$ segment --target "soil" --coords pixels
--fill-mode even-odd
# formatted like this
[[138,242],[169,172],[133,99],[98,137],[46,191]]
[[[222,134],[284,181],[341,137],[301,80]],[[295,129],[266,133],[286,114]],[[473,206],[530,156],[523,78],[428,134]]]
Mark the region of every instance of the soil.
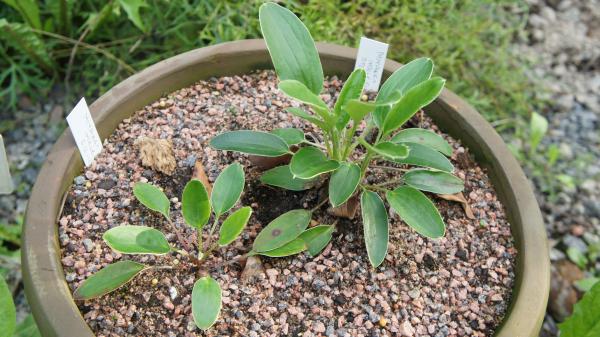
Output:
[[[422,112],[410,122],[442,134],[454,148],[453,161],[456,175],[465,180],[465,195],[476,217],[469,220],[460,204],[440,199],[431,195],[447,225],[446,237],[435,240],[427,239],[414,232],[395,215],[390,213],[390,244],[386,260],[377,270],[370,267],[364,246],[360,215],[353,220],[339,220],[332,241],[320,256],[311,259],[306,253],[282,259],[261,258],[266,273],[245,283],[240,277],[243,266],[239,263],[227,263],[248,251],[256,234],[270,221],[287,210],[313,207],[319,203],[319,191],[292,192],[261,185],[256,181],[261,172],[250,165],[245,155],[212,150],[207,144],[209,139],[222,131],[242,129],[269,130],[280,127],[297,127],[317,138],[319,134],[311,125],[282,111],[287,106],[298,106],[278,92],[274,72],[260,72],[255,74],[207,80],[175,92],[144,108],[122,123],[104,145],[104,150],[74,183],[68,194],[59,225],[62,259],[67,281],[72,290],[97,270],[120,259],[131,259],[151,265],[176,265],[175,270],[146,271],[124,287],[101,298],[78,303],[85,320],[98,336],[441,336],[491,336],[503,318],[511,298],[516,252],[505,212],[486,173],[457,141],[441,133]],[[241,162],[247,174],[245,193],[240,204],[252,206],[254,212],[247,228],[239,239],[210,258],[206,270],[200,270],[185,257],[178,254],[163,256],[125,256],[111,251],[100,237],[107,229],[123,224],[147,225],[163,230],[173,245],[195,247],[197,233],[182,222],[179,197],[197,159],[202,161],[210,181],[214,182],[221,169],[235,160]],[[223,308],[216,324],[205,333],[195,327],[191,316],[190,295],[197,274],[207,272],[218,280],[223,290]],[[143,167],[133,142],[142,136],[172,140],[177,166],[172,177]],[[172,202],[172,218],[186,242],[180,242],[165,221],[139,204],[132,194],[132,185],[138,181],[148,181],[162,187]],[[324,100],[330,104],[337,95],[343,82],[331,77],[326,84]],[[332,224],[335,220],[324,205],[314,213],[313,223]],[[394,176],[393,172],[374,170],[369,182],[385,181]]]

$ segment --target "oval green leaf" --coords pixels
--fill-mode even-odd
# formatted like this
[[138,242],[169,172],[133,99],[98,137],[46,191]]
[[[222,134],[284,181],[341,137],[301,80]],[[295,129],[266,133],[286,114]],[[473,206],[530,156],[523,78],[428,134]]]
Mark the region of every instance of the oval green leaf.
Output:
[[365,102],[355,99],[348,101],[344,106],[344,110],[348,113],[350,117],[354,122],[356,124],[360,123],[364,117],[375,109],[376,105],[369,102]]
[[314,227],[313,227],[306,230],[300,234],[299,238],[303,240],[308,250],[309,254],[313,257],[317,256],[327,245],[331,241],[333,233],[335,227],[331,225],[319,225]]
[[192,314],[195,323],[200,329],[205,330],[209,329],[216,321],[220,312],[222,304],[221,297],[221,288],[217,281],[207,275],[197,280],[194,285],[192,292]]
[[329,198],[333,206],[336,207],[342,204],[350,198],[356,189],[360,181],[361,175],[360,167],[356,164],[346,163],[341,163],[339,167],[332,173],[329,183]]
[[563,323],[559,324],[560,334],[561,337],[596,337],[600,336],[598,329],[600,325],[600,303],[600,282],[597,282],[590,290],[586,292],[581,300],[577,303],[575,305],[572,315],[566,319]]
[[314,186],[316,179],[303,179],[294,177],[290,170],[289,165],[282,165],[284,166],[279,166],[264,172],[260,178],[261,182],[268,185],[275,186],[294,191],[300,191],[304,190],[309,189]]
[[14,332],[16,328],[16,311],[12,297],[12,293],[9,288],[7,284],[2,276],[0,276],[0,337],[12,337]]
[[385,194],[392,209],[397,212],[401,219],[414,229],[417,233],[430,238],[439,238],[444,236],[445,232],[445,225],[438,210],[430,199],[426,195],[414,188],[409,186],[401,186],[393,191],[389,191]]
[[356,100],[360,99],[366,79],[366,72],[363,68],[358,68],[353,71],[345,82],[334,106],[334,113],[338,119],[336,125],[339,130],[342,130],[347,124],[350,118],[349,112],[346,111],[348,103],[352,100]]
[[[433,63],[431,59],[427,58],[418,58],[403,66],[392,74],[385,82],[380,89],[376,101],[377,103],[386,102],[392,100],[396,100],[399,92],[401,96],[413,87],[430,78],[433,70]],[[378,106],[374,113],[374,120],[377,126],[381,127],[386,116],[390,109],[388,106]]]
[[182,214],[186,223],[190,226],[195,228],[200,229],[208,222],[210,215],[210,203],[208,194],[202,182],[193,178],[186,185],[182,194]]
[[233,207],[240,197],[244,187],[245,179],[243,168],[239,163],[235,163],[226,167],[219,175],[214,183],[211,195],[211,202],[213,210],[217,217],[223,214]]
[[147,267],[145,265],[129,260],[124,260],[108,265],[91,276],[86,279],[73,293],[73,298],[76,300],[85,300],[102,296],[119,288],[127,283]]
[[296,15],[287,9],[277,4],[271,2],[261,5],[259,12],[259,17],[262,34],[267,45],[276,72],[281,80],[296,80],[301,82],[315,94],[319,94],[323,86],[324,76],[317,49],[309,31]]
[[294,128],[282,128],[276,129],[271,131],[271,133],[276,135],[283,139],[289,146],[299,144],[305,140],[305,136],[302,130]]
[[439,135],[432,131],[422,129],[418,128],[408,128],[410,129],[405,129],[396,134],[391,140],[392,142],[397,143],[416,143],[422,145],[427,146],[449,157],[452,153],[452,148],[448,142],[443,138]]
[[116,227],[110,229],[103,234],[103,239],[111,249],[117,252],[125,254],[145,254],[162,255],[169,252],[171,248],[166,238],[163,233],[151,227],[143,226],[124,225]]
[[148,208],[152,210],[160,213],[167,218],[169,217],[170,207],[170,202],[166,195],[157,187],[151,184],[142,182],[138,182],[134,184],[133,192],[138,201]]
[[294,176],[303,179],[310,179],[327,172],[333,171],[339,167],[339,163],[334,160],[329,160],[322,151],[315,147],[310,146],[308,147],[304,147],[294,154],[290,163],[290,170]]
[[252,208],[247,206],[239,209],[233,213],[228,216],[222,224],[220,228],[219,238],[218,242],[220,246],[224,246],[229,244],[235,240],[241,233],[247,224],[249,220],[252,213]]
[[288,96],[292,98],[308,105],[321,111],[327,111],[328,107],[318,94],[313,93],[309,88],[299,81],[295,80],[282,80],[278,86],[281,91]]
[[377,193],[365,190],[361,195],[361,209],[363,224],[365,244],[371,265],[376,268],[383,262],[387,253],[388,243],[389,237],[388,218],[384,203]]
[[407,146],[408,146],[409,150],[408,156],[403,159],[394,160],[395,162],[405,164],[427,167],[447,172],[452,172],[454,168],[449,159],[439,152],[432,149],[426,146],[414,143],[402,143]]
[[306,120],[318,126],[318,127],[322,129],[326,129],[327,127],[324,121],[315,116],[312,115],[300,108],[294,107],[290,107],[285,109],[285,111],[290,113],[298,117]]
[[361,138],[358,138],[359,142],[369,150],[375,153],[380,155],[389,160],[395,160],[406,159],[409,155],[409,149],[406,145],[402,144],[398,144],[389,142],[381,142],[374,146],[370,144],[365,140]]
[[464,182],[459,178],[447,172],[425,170],[423,169],[416,169],[410,171],[403,175],[404,183],[417,189],[439,194],[454,194],[460,192],[464,189]]
[[296,238],[307,228],[311,218],[312,212],[302,209],[298,209],[284,213],[269,223],[257,236],[253,244],[253,251],[260,253],[273,250],[282,246]]
[[382,133],[384,136],[394,131],[400,127],[422,108],[431,103],[441,92],[445,84],[445,80],[439,77],[435,77],[425,81],[411,88],[391,109],[387,114],[384,121],[382,129]]
[[267,132],[244,130],[238,130],[221,133],[210,140],[210,146],[216,149],[221,150],[234,151],[249,154],[270,157],[277,157],[289,153],[289,148],[286,142],[278,136]]
[[269,251],[257,253],[260,255],[271,257],[284,257],[294,255],[302,252],[308,248],[304,240],[300,238],[296,238],[280,247]]

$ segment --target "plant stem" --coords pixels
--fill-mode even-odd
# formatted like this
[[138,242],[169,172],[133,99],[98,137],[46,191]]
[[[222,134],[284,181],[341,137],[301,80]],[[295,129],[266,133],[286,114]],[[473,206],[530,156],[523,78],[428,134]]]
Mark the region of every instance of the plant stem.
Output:
[[321,207],[326,203],[328,202],[329,198],[330,197],[326,197],[324,200],[319,203],[314,207],[310,210],[311,213],[315,211]]
[[389,185],[392,185],[398,183],[400,183],[404,180],[401,178],[397,178],[399,179],[394,179],[389,181],[377,184],[376,184],[373,186],[381,187]]
[[303,143],[311,145],[319,148],[324,150],[328,150],[327,149],[324,145],[316,143],[306,140],[304,140]]
[[190,250],[190,248],[187,242],[187,241],[184,240],[180,233],[175,224],[170,218],[166,217],[165,217],[170,225],[174,233],[176,234],[178,242],[187,250]]
[[387,170],[395,171],[406,172],[410,170],[408,169],[399,168],[395,167],[383,166],[375,165],[371,165],[370,168],[380,169]]
[[[199,254],[199,259],[203,260],[207,254],[213,250],[210,249],[213,235],[215,230],[217,226],[220,215],[217,215],[215,214],[214,220],[212,224],[210,229],[208,238],[206,242],[207,252],[201,256]],[[199,248],[202,249],[202,247]]]
[[371,189],[376,191],[387,192],[387,189],[374,185],[362,184],[361,186],[366,189]]

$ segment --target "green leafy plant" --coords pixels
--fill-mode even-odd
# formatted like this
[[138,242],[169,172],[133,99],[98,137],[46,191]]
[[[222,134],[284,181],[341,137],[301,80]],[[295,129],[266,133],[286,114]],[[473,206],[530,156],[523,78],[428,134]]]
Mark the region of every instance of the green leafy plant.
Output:
[[1,275],[0,277],[0,337],[36,337],[41,336],[32,315],[30,314],[21,322],[17,325],[16,318],[16,309],[12,298],[12,294],[7,283]]
[[[190,180],[184,188],[181,202],[183,219],[187,225],[197,230],[198,243],[196,256],[185,250],[180,249],[170,244],[162,232],[151,227],[135,225],[123,225],[112,228],[104,233],[103,240],[112,250],[124,254],[138,254],[163,255],[175,252],[186,256],[200,267],[212,254],[217,249],[227,246],[238,238],[249,221],[252,211],[250,207],[242,207],[229,213],[222,222],[221,220],[237,203],[243,191],[245,180],[243,168],[238,162],[228,166],[219,174],[209,195],[203,183],[195,179]],[[172,265],[150,266],[130,260],[122,260],[108,265],[88,278],[73,293],[75,300],[85,300],[102,296],[119,288],[144,271],[155,269],[173,269]],[[209,276],[203,276],[195,282],[192,292],[192,315],[197,326],[205,330],[211,327],[217,319],[221,308],[221,289],[217,281]],[[171,218],[169,198],[157,186],[147,183],[139,182],[134,185],[133,192],[138,201],[149,209],[162,215],[176,233],[175,225]],[[204,227],[208,227],[208,240],[204,243],[202,239]],[[208,225],[212,215],[213,221]],[[179,238],[180,243],[184,244],[183,240]],[[219,228],[218,235],[214,232]]]
[[590,290],[586,292],[582,299],[575,305],[572,315],[559,325],[560,333],[560,337],[584,337],[582,336],[592,337],[599,336],[600,326],[600,282],[597,282]]
[[[271,132],[244,130],[225,132],[214,137],[210,143],[213,148],[267,157],[292,155],[289,165],[279,166],[265,172],[261,179],[263,183],[296,191],[311,188],[321,178],[329,177],[329,201],[333,207],[340,207],[356,194],[360,196],[366,247],[370,262],[375,268],[382,263],[387,252],[388,238],[388,218],[384,202],[379,193],[385,196],[390,206],[405,222],[419,233],[432,238],[442,237],[445,232],[445,225],[433,202],[421,191],[443,194],[459,193],[463,188],[463,182],[451,174],[454,168],[447,158],[452,152],[451,146],[441,137],[433,132],[416,128],[400,129],[413,115],[433,101],[442,91],[445,81],[438,77],[431,77],[434,62],[427,58],[419,58],[407,64],[391,75],[383,85],[374,102],[361,101],[366,75],[365,69],[355,69],[346,81],[333,107],[329,107],[319,96],[323,87],[324,75],[316,47],[308,29],[291,11],[274,3],[264,3],[259,10],[261,28],[277,74],[280,80],[279,87],[280,91],[310,108],[313,113],[297,107],[287,108],[288,112],[316,125],[322,132],[322,142],[309,142],[300,130],[275,130]],[[272,249],[275,242],[286,241],[290,250],[300,243],[296,239],[305,227],[288,224],[274,228],[267,226],[255,241],[254,251],[260,251],[264,239],[271,244],[261,249]],[[376,168],[398,172],[406,172],[402,177],[376,185],[371,185],[364,182],[374,160],[384,160],[392,164]],[[303,219],[308,223],[311,213],[305,210],[293,210]],[[354,160],[358,146],[363,148],[361,159]],[[420,167],[412,169],[399,168],[397,164]],[[373,130],[377,131],[373,141],[368,140]],[[291,145],[301,147],[294,152]]]

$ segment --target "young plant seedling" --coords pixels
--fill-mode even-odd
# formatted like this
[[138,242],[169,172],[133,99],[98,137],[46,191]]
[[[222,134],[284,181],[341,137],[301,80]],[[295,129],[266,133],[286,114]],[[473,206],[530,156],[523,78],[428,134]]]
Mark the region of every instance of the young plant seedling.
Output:
[[[433,132],[418,128],[400,129],[413,115],[433,101],[442,91],[446,80],[432,76],[433,62],[427,58],[419,58],[405,65],[391,75],[383,85],[374,102],[361,101],[366,77],[365,69],[357,69],[349,75],[332,109],[320,97],[324,80],[323,71],[315,44],[307,28],[292,12],[275,3],[264,3],[260,9],[260,25],[276,72],[280,80],[279,91],[309,107],[312,113],[301,108],[289,107],[288,112],[317,126],[322,132],[322,143],[309,142],[300,129],[280,129],[270,132],[243,130],[225,132],[213,138],[210,143],[213,148],[267,157],[292,155],[290,163],[265,171],[260,180],[266,184],[296,191],[311,188],[317,179],[324,176],[329,178],[328,199],[333,207],[340,207],[356,194],[360,194],[360,200],[366,248],[370,262],[375,268],[382,263],[387,253],[388,239],[388,214],[381,193],[400,218],[420,234],[432,238],[439,238],[445,235],[445,224],[433,202],[422,191],[440,194],[453,194],[463,191],[464,182],[452,174],[453,166],[448,158],[452,153],[452,147],[441,137]],[[253,249],[256,253],[273,248],[278,238],[299,237],[303,223],[309,221],[310,211],[294,210],[295,217],[302,220],[293,225],[269,225],[256,239]],[[365,184],[365,178],[374,168],[404,173],[401,177],[378,185]],[[392,166],[373,166],[374,159],[416,167],[409,170]],[[283,246],[290,250],[301,243],[294,239]],[[364,148],[359,160],[354,160],[358,146]],[[376,130],[374,141],[367,141],[369,135]],[[301,146],[295,153],[291,146]]]
[[[229,212],[238,201],[244,188],[245,178],[242,166],[237,162],[225,168],[216,179],[210,197],[203,183],[195,179],[191,180],[186,184],[182,196],[182,215],[186,224],[196,229],[198,238],[197,251],[197,258],[189,252],[177,248],[171,245],[163,233],[156,229],[147,226],[125,225],[114,227],[104,233],[103,239],[112,250],[124,254],[138,254],[163,255],[174,252],[187,256],[199,266],[217,249],[224,247],[236,240],[249,221],[252,211],[250,207],[242,207],[232,212],[220,223],[220,219]],[[154,269],[173,269],[172,265],[160,266],[151,266],[129,260],[123,260],[108,265],[84,281],[75,291],[73,295],[76,300],[84,300],[102,296],[119,288],[144,271]],[[203,276],[195,282],[192,292],[192,315],[197,326],[205,330],[211,327],[218,317],[221,307],[221,289],[217,281],[209,276]],[[133,192],[138,201],[151,210],[160,213],[175,231],[175,225],[171,219],[169,198],[157,187],[149,183],[139,182],[134,185]],[[213,221],[209,228],[207,241],[203,245],[202,234],[211,217],[212,212]],[[216,227],[220,227],[219,234],[215,237]]]

